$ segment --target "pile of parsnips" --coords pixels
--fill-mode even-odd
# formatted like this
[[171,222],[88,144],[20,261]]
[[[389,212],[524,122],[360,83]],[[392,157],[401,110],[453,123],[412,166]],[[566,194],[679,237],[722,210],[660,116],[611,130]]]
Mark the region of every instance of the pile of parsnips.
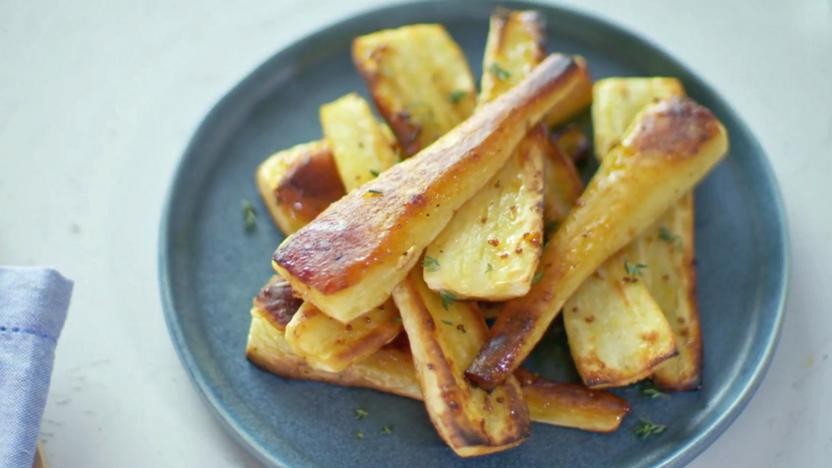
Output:
[[[702,361],[693,261],[693,188],[727,152],[729,138],[714,114],[685,96],[681,82],[672,78],[609,78],[593,84],[583,58],[544,53],[545,26],[537,12],[497,10],[491,18],[479,94],[462,51],[440,24],[411,25],[355,38],[352,55],[386,124],[378,121],[365,100],[353,93],[320,107],[323,139],[281,151],[264,161],[255,175],[261,194],[279,228],[289,235],[272,256],[276,273],[255,299],[246,356],[256,365],[282,376],[370,388],[422,400],[439,435],[460,456],[484,455],[516,446],[530,435],[530,420],[598,432],[614,431],[629,409],[627,402],[599,388],[626,385],[648,377],[665,390],[697,389]],[[572,356],[584,384],[552,382],[523,370],[522,363],[561,310]],[[587,152],[586,137],[567,122],[591,104],[598,170],[584,189],[573,162]]]

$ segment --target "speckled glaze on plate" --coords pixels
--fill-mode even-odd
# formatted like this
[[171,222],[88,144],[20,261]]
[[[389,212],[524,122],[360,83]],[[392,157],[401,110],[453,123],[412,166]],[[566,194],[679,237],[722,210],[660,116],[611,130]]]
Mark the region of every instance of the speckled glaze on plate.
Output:
[[[530,439],[518,449],[477,459],[460,460],[439,440],[420,403],[368,390],[286,380],[260,371],[247,362],[243,354],[248,329],[250,300],[271,273],[270,255],[283,237],[272,224],[252,182],[255,166],[274,151],[320,137],[318,106],[351,91],[367,92],[350,60],[350,39],[366,32],[418,22],[442,22],[463,47],[474,72],[478,76],[490,13],[497,3],[462,1],[410,3],[367,12],[319,31],[280,51],[229,92],[208,114],[191,141],[175,176],[160,229],[159,282],[165,315],[173,343],[201,395],[233,435],[266,464],[277,466],[380,466],[415,467],[438,466],[631,466],[683,465],[710,444],[739,414],[760,382],[773,355],[782,318],[787,279],[786,220],[775,181],[760,145],[726,102],[691,71],[652,44],[602,20],[564,8],[526,3],[499,2],[511,8],[537,8],[548,20],[549,50],[580,54],[587,58],[594,78],[628,75],[667,75],[681,78],[691,96],[711,109],[725,124],[731,136],[731,154],[696,189],[696,233],[698,288],[705,348],[703,389],[663,399],[646,399],[634,387],[618,391],[634,408],[617,433],[600,435],[536,424]],[[562,377],[570,375],[562,347],[546,345],[531,358],[543,373]],[[665,433],[647,440],[637,440],[632,431],[641,416],[669,426]],[[240,210],[241,199],[252,200],[259,214],[255,232],[245,233]],[[360,422],[353,417],[357,406],[366,409],[370,415]],[[394,425],[394,434],[381,434],[382,425]],[[360,429],[366,437],[358,441],[353,434]]]

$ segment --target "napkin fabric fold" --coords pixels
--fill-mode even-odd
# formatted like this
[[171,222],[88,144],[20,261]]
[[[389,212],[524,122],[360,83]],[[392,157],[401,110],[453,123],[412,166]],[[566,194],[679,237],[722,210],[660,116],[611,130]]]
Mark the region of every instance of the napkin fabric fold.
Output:
[[0,467],[28,467],[32,465],[52,370],[55,346],[64,323],[72,291],[73,283],[54,270],[46,268],[0,267]]

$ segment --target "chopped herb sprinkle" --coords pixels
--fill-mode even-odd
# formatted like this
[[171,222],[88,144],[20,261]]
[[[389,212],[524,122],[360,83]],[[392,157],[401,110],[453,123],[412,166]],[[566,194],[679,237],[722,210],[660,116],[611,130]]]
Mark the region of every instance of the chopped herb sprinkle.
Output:
[[241,203],[244,225],[246,231],[249,232],[253,231],[256,225],[256,212],[254,207],[252,203],[247,200],[243,200]]
[[500,80],[505,80],[511,77],[510,72],[501,67],[498,63],[493,63],[489,68],[489,72],[493,75]]
[[452,326],[455,324],[451,321],[447,320],[443,319],[444,320],[440,320],[445,324],[451,326]]
[[394,427],[393,425],[384,425],[381,430],[381,433],[384,434],[392,434]]
[[445,291],[440,291],[439,295],[440,295],[441,300],[443,308],[447,310],[449,305],[450,304],[456,300],[456,298],[452,293]]
[[458,103],[467,96],[468,92],[464,90],[455,90],[448,95],[448,99],[454,104]]
[[659,238],[664,241],[669,242],[674,242],[680,238],[665,226],[661,226],[659,230]]
[[633,263],[625,259],[624,263],[624,267],[626,274],[630,276],[630,277],[641,276],[642,270],[648,267],[648,265],[641,263]]
[[636,426],[634,430],[635,436],[641,439],[646,439],[651,436],[661,434],[667,429],[666,425],[657,424],[643,418],[642,418]]
[[536,272],[532,280],[532,285],[535,285],[539,283],[542,279],[544,275],[544,273],[543,271],[540,271]]
[[665,399],[670,396],[656,388],[652,381],[648,380],[644,380],[640,386],[640,393],[645,396],[651,399],[655,399],[660,398]]
[[384,193],[380,191],[375,189],[368,189],[367,194],[367,196],[373,197],[382,196],[383,194]]
[[488,263],[485,271],[487,272],[491,272],[493,269],[493,268],[492,264]]
[[364,439],[364,433],[361,431],[356,431],[354,434],[355,438],[360,440]]
[[370,169],[369,171],[372,176],[377,177],[379,176],[380,172],[378,170]]
[[423,259],[423,267],[425,271],[431,272],[435,272],[439,270],[439,261],[434,258],[426,255]]
[[355,411],[355,417],[357,420],[361,420],[365,419],[368,415],[369,413],[365,410],[362,408],[356,408]]

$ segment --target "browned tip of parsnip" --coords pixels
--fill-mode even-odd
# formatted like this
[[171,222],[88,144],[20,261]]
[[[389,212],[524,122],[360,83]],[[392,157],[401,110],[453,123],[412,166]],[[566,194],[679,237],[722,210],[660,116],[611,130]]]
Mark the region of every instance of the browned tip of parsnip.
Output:
[[635,119],[622,142],[609,153],[584,193],[544,250],[541,260],[541,279],[526,296],[507,302],[491,330],[492,336],[465,373],[472,381],[485,388],[491,388],[506,379],[526,358],[566,301],[592,272],[606,260],[651,224],[709,171],[728,151],[728,139],[724,128],[711,112],[688,98],[673,97],[649,106]]
[[591,390],[578,383],[565,383],[548,380],[519,367],[515,374],[523,389],[530,416],[533,421],[597,432],[611,432],[616,430],[630,409],[629,404],[623,399],[611,393],[601,390]]

